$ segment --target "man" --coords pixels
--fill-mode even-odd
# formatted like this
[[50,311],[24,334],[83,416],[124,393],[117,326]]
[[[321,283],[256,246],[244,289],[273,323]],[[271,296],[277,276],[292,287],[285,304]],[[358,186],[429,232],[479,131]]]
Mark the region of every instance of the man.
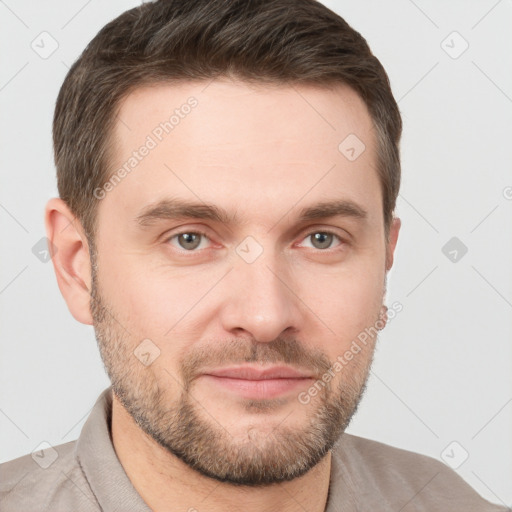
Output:
[[209,1],[156,1],[131,9],[103,28],[72,67],[58,97],[54,121],[54,145],[60,198],[50,200],[46,210],[46,225],[59,287],[75,319],[94,326],[101,355],[112,384],[99,398],[77,441],[57,446],[58,459],[43,469],[28,455],[1,465],[2,510],[159,511],[177,510],[312,511],[496,511],[505,509],[486,502],[450,469],[433,459],[344,433],[364,392],[378,333],[387,323],[386,276],[392,264],[401,221],[393,215],[400,182],[399,143],[402,121],[385,72],[361,36],[323,5],[309,0]]

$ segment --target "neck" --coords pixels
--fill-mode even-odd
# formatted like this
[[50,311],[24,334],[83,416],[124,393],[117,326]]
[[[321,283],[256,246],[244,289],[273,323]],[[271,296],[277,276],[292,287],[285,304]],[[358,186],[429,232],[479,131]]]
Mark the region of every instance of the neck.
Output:
[[239,512],[241,502],[245,512],[293,512],[297,511],[324,512],[327,500],[331,467],[331,455],[330,451],[317,465],[304,475],[294,480],[262,487],[237,486],[209,478],[197,472],[162,447],[140,429],[114,395],[112,405],[112,437],[115,451],[131,483],[149,507],[155,512],[174,510],[221,512]]

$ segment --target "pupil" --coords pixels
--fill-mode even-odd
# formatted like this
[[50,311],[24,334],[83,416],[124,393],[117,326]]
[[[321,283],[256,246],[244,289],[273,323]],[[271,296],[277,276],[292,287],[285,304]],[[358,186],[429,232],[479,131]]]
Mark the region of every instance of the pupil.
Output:
[[196,248],[199,244],[199,238],[197,235],[189,233],[185,233],[181,235],[183,239],[187,249],[194,248]]
[[327,233],[317,233],[314,235],[315,241],[319,243],[321,247],[319,248],[324,248],[329,247],[330,243],[330,239],[331,235]]

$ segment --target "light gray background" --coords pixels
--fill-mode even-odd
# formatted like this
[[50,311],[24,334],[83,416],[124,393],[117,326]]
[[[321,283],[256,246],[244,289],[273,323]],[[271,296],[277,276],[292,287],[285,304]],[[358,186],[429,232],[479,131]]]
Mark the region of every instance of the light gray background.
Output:
[[[389,277],[389,304],[399,300],[404,308],[381,335],[368,390],[349,432],[442,459],[442,452],[451,464],[470,454],[456,471],[485,497],[497,503],[512,504],[512,270],[512,151],[512,45],[510,37],[512,6],[511,0],[451,1],[399,0],[387,1],[334,1],[325,2],[364,35],[387,70],[404,119],[403,154],[403,184],[397,208],[403,223],[394,268]],[[41,263],[31,249],[44,236],[43,209],[48,198],[56,194],[51,142],[51,123],[55,99],[68,68],[93,36],[107,22],[138,2],[84,0],[39,2],[0,0],[2,64],[0,68],[0,126],[2,139],[0,205],[2,251],[0,270],[1,333],[0,387],[0,462],[33,451],[43,440],[55,445],[75,439],[100,391],[108,386],[91,328],[77,323],[70,315],[58,289],[51,262]],[[441,250],[450,238],[457,237],[469,251],[453,263]],[[37,54],[52,50],[53,38],[59,45],[51,56]]]

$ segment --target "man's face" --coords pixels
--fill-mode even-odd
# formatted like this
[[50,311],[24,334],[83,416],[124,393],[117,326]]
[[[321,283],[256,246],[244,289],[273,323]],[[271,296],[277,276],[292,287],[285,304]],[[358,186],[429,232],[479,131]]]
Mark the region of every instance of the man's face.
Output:
[[[123,101],[115,128],[113,172],[132,160],[99,203],[96,264],[91,307],[100,350],[116,396],[138,424],[155,441],[202,474],[232,483],[262,485],[297,478],[318,463],[344,431],[357,407],[365,385],[376,340],[372,336],[352,360],[333,370],[357,336],[378,321],[382,303],[386,271],[386,247],[381,192],[376,167],[376,140],[366,105],[346,86],[331,90],[307,87],[252,87],[240,82],[215,81],[201,84],[160,85],[136,90]],[[282,366],[296,369],[303,378],[271,379],[235,373],[242,365],[258,371]],[[202,216],[190,209],[174,216],[176,202],[212,206],[227,217]],[[338,214],[309,210],[330,202],[338,202]]]

